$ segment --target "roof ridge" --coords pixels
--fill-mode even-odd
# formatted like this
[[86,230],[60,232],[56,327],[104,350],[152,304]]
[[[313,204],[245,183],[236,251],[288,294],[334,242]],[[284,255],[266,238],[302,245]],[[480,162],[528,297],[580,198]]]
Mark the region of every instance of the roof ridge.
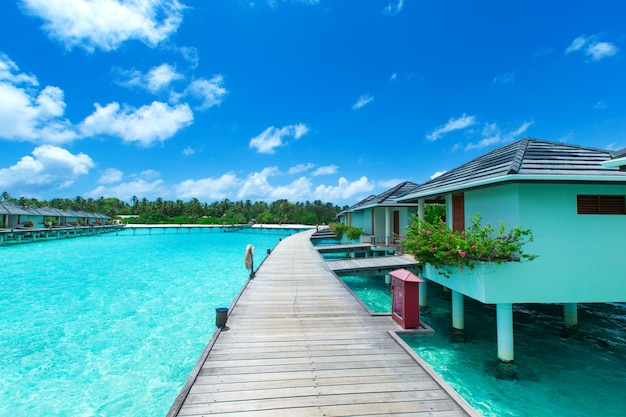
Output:
[[518,173],[524,158],[526,151],[531,140],[530,138],[523,138],[518,142],[519,146],[517,151],[514,157],[510,168],[506,174],[516,174]]

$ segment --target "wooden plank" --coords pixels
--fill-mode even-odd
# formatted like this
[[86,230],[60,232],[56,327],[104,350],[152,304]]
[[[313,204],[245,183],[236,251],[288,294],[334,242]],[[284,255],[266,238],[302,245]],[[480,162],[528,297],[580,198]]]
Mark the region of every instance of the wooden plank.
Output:
[[[240,415],[253,416],[404,415],[427,415],[436,417],[479,416],[460,397],[456,395],[408,352],[388,332],[402,330],[389,316],[372,317],[336,277],[329,266],[331,262],[324,262],[309,241],[310,231],[294,235],[282,241],[266,259],[231,309],[226,328],[216,332],[205,356],[199,363],[167,416]],[[391,267],[387,258],[368,258],[376,260],[376,267]]]

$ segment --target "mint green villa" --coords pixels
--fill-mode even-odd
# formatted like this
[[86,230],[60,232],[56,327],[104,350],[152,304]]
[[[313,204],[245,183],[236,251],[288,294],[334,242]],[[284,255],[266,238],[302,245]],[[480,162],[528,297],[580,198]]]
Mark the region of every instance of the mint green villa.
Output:
[[[422,216],[424,203],[440,197],[446,204],[446,221],[454,230],[463,230],[468,218],[480,213],[483,223],[488,223],[497,228],[502,220],[507,230],[516,226],[532,230],[535,240],[524,247],[526,253],[540,255],[534,261],[478,265],[474,270],[454,271],[449,278],[439,275],[430,264],[423,267],[422,277],[452,289],[453,328],[464,329],[463,304],[464,297],[470,297],[483,303],[497,305],[498,356],[501,361],[510,362],[514,360],[513,337],[513,303],[563,303],[565,327],[577,327],[577,303],[626,302],[626,255],[622,232],[626,229],[626,154],[526,138],[490,152],[417,187],[414,191],[398,199],[399,204],[418,203]],[[420,293],[421,303],[426,301],[426,286]]]
[[351,226],[362,228],[364,239],[370,239],[372,244],[389,246],[397,237],[403,235],[406,228],[412,221],[413,215],[417,213],[418,204],[409,202],[399,203],[398,198],[414,192],[418,186],[414,183],[407,181],[395,186],[378,195],[371,195],[340,213],[339,218],[342,223]]

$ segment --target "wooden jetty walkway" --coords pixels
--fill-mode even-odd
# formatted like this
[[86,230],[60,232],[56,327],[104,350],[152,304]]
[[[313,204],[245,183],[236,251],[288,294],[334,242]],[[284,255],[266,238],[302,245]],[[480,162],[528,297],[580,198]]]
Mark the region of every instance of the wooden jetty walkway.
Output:
[[403,343],[395,332],[403,330],[388,316],[371,316],[337,279],[310,242],[311,230],[283,239],[266,259],[231,308],[226,327],[216,331],[169,412],[167,416],[360,416],[479,416],[461,397],[444,382],[412,351],[403,348]]

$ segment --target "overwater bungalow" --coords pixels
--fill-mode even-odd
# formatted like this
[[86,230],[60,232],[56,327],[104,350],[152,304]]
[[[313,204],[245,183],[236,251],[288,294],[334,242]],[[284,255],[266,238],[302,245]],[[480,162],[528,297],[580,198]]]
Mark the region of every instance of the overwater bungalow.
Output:
[[409,181],[405,181],[393,187],[378,195],[372,195],[359,202],[348,209],[339,214],[342,223],[351,226],[363,228],[364,239],[375,245],[391,246],[403,233],[405,229],[411,222],[414,214],[417,214],[418,204],[411,202],[398,202],[400,197],[413,193],[419,185]]
[[7,202],[0,202],[0,245],[10,242],[21,243],[25,241],[34,241],[40,238],[55,238],[95,234],[121,229],[119,225],[104,226],[110,221],[110,217],[99,213],[89,213],[81,211],[64,210],[48,207],[26,207]]
[[626,159],[622,153],[527,138],[518,141],[494,150],[417,187],[414,191],[397,199],[401,203],[417,203],[422,207],[427,200],[438,198],[446,203],[446,223],[454,230],[464,230],[467,219],[479,213],[483,224],[499,225],[503,221],[508,230],[518,226],[532,231],[535,240],[524,247],[527,253],[539,255],[533,262],[482,263],[472,270],[454,271],[447,277],[439,273],[430,265],[424,265],[421,276],[428,281],[422,285],[421,295],[425,295],[428,282],[451,288],[453,327],[462,330],[464,326],[463,299],[467,296],[486,304],[496,305],[498,357],[502,362],[512,362],[514,358],[513,337],[513,305],[517,303],[563,303],[565,327],[574,328],[578,325],[577,303],[626,302],[626,287],[624,283],[626,264],[620,230],[626,229]]

